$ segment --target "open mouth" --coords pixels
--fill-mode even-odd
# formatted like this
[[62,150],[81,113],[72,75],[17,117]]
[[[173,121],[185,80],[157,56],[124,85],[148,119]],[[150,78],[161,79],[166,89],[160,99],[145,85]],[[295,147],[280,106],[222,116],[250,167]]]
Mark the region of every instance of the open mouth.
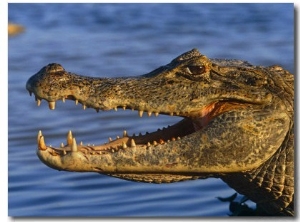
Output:
[[[196,118],[185,117],[175,124],[164,127],[153,132],[147,132],[144,134],[135,134],[129,135],[126,130],[123,131],[123,135],[114,139],[108,137],[108,142],[103,144],[98,145],[94,145],[79,143],[78,144],[73,136],[71,131],[67,132],[66,144],[62,143],[59,148],[50,146],[52,155],[63,155],[68,152],[75,151],[79,151],[85,153],[100,154],[111,153],[116,152],[121,149],[126,149],[132,147],[147,147],[161,145],[169,143],[178,140],[199,130],[206,124],[208,116],[205,116],[200,118],[194,119]],[[47,149],[47,145],[45,143],[45,139],[40,130],[37,137],[38,149],[42,151]],[[149,112],[137,111],[139,117],[145,116],[144,112],[148,116],[156,116],[162,115],[177,116],[172,113],[153,113]],[[55,102],[48,102],[50,109],[55,109]],[[42,101],[36,98],[37,104],[39,107]],[[130,108],[119,107],[114,109],[121,108],[125,110],[129,109],[133,110]],[[79,102],[75,100],[76,105],[81,102]],[[86,108],[83,104],[83,109],[87,109]]]
[[[183,119],[173,125],[165,127],[156,131],[148,133],[135,135],[137,134],[130,135],[124,130],[122,136],[115,139],[109,138],[107,143],[97,145],[83,144],[82,142],[78,144],[73,136],[71,131],[68,132],[66,140],[66,144],[62,143],[61,144],[60,148],[49,147],[51,155],[64,155],[68,152],[80,151],[86,154],[103,154],[112,153],[129,148],[136,147],[147,147],[167,144],[168,143],[179,140],[200,130],[207,126],[211,120],[222,113],[234,108],[237,107],[247,106],[247,104],[243,104],[236,102],[220,101],[211,103],[203,108],[200,112],[191,112],[189,117],[181,116]],[[48,149],[41,131],[40,130],[37,137],[38,149],[42,151]],[[160,114],[172,116],[178,116],[173,113],[153,113],[146,111],[140,111],[139,109],[138,114],[141,118],[145,112],[149,116],[153,115],[157,116]],[[55,109],[55,102],[48,102],[50,109]],[[124,110],[128,109],[133,110],[131,107],[117,107],[114,109],[121,108]],[[71,97],[66,98],[75,100],[75,104],[81,103],[81,102]],[[38,107],[41,103],[41,99],[36,98]],[[82,109],[86,109],[85,104]]]

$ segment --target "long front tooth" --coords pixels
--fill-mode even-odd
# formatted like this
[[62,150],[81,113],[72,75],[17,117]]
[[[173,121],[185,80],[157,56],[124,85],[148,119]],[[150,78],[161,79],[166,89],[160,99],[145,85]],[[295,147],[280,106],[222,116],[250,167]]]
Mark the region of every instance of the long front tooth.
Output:
[[71,151],[76,152],[77,152],[77,144],[75,138],[73,138],[72,142]]
[[134,139],[131,139],[131,147],[136,147],[136,143],[135,143]]
[[75,105],[78,105],[78,100],[76,98],[75,103]]
[[141,109],[139,112],[139,117],[142,117],[143,115],[143,111]]
[[124,130],[123,133],[123,137],[127,137],[128,135],[126,130]]
[[127,148],[127,146],[125,142],[123,142],[122,145],[123,148]]
[[38,107],[39,105],[40,107],[41,101],[40,99],[36,99],[36,103]]
[[73,138],[71,130],[70,130],[67,135],[67,145],[71,146],[73,141]]
[[82,106],[84,111],[86,109],[86,105],[84,104]]
[[39,144],[40,137],[42,136],[42,131],[40,130],[38,131],[37,140],[37,144]]
[[64,147],[64,143],[62,142],[60,146],[62,149]]
[[65,97],[63,97],[62,100],[63,103],[65,103]]
[[44,140],[44,136],[40,136],[39,143],[38,144],[38,148],[41,150],[46,150],[47,148],[47,147]]
[[148,113],[147,113],[149,117],[152,115],[152,112],[148,111]]
[[53,102],[48,102],[49,108],[49,109],[54,110],[55,108],[55,100],[54,102],[52,101]]
[[155,112],[155,113],[156,118],[159,114],[158,112]]

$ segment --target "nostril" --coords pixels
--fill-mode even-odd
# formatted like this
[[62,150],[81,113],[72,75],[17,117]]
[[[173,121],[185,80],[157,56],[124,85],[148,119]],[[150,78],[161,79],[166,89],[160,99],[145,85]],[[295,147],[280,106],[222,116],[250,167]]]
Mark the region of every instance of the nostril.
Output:
[[64,72],[66,70],[59,64],[55,63],[51,63],[49,64],[45,67],[44,67],[46,72],[50,73],[54,73],[56,74],[60,72]]

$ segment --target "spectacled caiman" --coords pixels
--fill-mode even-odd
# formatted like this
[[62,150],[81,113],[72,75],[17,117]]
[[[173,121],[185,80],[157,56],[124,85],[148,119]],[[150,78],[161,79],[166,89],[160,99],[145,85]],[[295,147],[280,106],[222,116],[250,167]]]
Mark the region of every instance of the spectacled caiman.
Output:
[[128,135],[125,131],[123,136],[104,144],[91,146],[77,143],[70,131],[67,136],[67,144],[57,148],[46,145],[44,136],[39,132],[37,138],[37,154],[41,161],[50,167],[59,170],[85,172],[95,172],[134,181],[160,183],[167,183],[193,179],[201,179],[211,177],[220,178],[238,192],[246,196],[271,215],[294,215],[294,75],[277,65],[266,67],[253,65],[243,60],[210,59],[194,49],[179,56],[166,65],[162,66],[147,74],[135,77],[104,78],[88,77],[68,72],[59,64],[53,63],[44,67],[27,81],[26,87],[30,94],[34,93],[38,106],[42,99],[48,101],[50,109],[55,109],[55,101],[69,99],[82,104],[84,109],[89,106],[97,111],[121,108],[136,110],[141,117],[145,112],[156,115],[160,114],[184,117],[181,121],[167,128],[143,135]]

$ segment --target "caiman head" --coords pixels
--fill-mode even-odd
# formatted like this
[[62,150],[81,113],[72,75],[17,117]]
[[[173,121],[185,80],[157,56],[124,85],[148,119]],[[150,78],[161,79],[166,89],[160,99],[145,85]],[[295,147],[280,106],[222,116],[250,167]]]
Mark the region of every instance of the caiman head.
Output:
[[[108,143],[91,146],[77,143],[70,131],[67,136],[67,144],[57,148],[46,146],[44,137],[40,131],[37,137],[37,154],[41,161],[50,167],[60,170],[84,172],[96,172],[130,180],[161,183],[223,175],[229,173],[249,171],[260,166],[274,154],[284,141],[292,123],[293,114],[292,99],[282,99],[291,97],[287,91],[276,89],[279,76],[275,72],[283,72],[281,68],[277,66],[267,68],[263,67],[253,66],[246,62],[238,60],[226,60],[210,59],[203,55],[198,50],[194,49],[177,57],[168,64],[142,76],[123,78],[99,78],[82,76],[68,72],[60,65],[55,63],[45,66],[28,80],[26,87],[30,94],[34,93],[38,106],[42,99],[48,101],[50,109],[55,109],[55,101],[69,99],[82,104],[84,108],[93,108],[97,111],[122,108],[136,110],[142,117],[144,112],[150,116],[159,114],[183,117],[181,121],[167,128],[142,135],[129,135],[124,131],[123,137],[114,140],[110,139]],[[271,71],[276,74],[270,76]]]

